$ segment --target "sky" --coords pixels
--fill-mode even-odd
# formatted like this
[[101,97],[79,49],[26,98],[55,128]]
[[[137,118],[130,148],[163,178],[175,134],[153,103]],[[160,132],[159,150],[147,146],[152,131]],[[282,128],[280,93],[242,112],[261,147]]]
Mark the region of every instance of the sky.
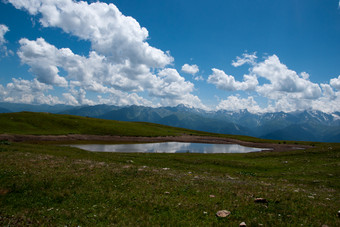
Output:
[[318,110],[329,113],[340,111],[340,0],[213,0],[209,1],[199,0],[102,0],[98,1],[54,0],[0,0],[0,102],[43,104],[91,105],[104,104],[123,106],[128,105],[139,105],[155,107],[183,105],[208,110],[224,110],[237,111],[245,109],[253,113],[302,111],[307,110]]

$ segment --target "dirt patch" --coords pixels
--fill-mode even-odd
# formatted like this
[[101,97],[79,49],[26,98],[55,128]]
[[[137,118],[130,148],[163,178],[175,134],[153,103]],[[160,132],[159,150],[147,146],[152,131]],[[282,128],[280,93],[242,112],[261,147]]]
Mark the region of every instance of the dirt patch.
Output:
[[258,143],[250,142],[227,138],[214,137],[206,136],[197,136],[185,135],[177,136],[155,137],[135,137],[121,136],[99,135],[83,135],[79,134],[61,135],[18,135],[0,134],[0,140],[6,140],[14,142],[54,141],[62,142],[75,141],[96,141],[112,143],[121,142],[132,142],[136,143],[157,142],[186,142],[199,143],[222,144],[237,144],[250,147],[264,148],[268,149],[272,149],[272,151],[282,151],[293,150],[299,148],[310,148],[310,146],[301,145],[281,144]]

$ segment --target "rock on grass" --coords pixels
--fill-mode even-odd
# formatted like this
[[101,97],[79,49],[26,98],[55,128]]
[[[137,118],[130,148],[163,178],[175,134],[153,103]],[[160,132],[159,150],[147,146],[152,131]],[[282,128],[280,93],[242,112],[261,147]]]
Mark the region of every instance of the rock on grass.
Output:
[[221,210],[217,212],[216,215],[217,217],[224,218],[230,215],[232,213],[230,211],[226,210]]
[[246,227],[247,226],[245,222],[241,222],[239,226],[240,227]]

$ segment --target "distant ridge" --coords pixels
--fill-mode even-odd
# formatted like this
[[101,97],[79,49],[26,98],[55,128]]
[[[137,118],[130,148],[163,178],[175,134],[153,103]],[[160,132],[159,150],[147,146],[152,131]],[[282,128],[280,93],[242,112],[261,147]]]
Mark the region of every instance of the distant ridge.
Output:
[[0,113],[10,113],[11,111],[5,108],[0,107]]
[[340,112],[330,114],[317,111],[301,111],[289,113],[280,112],[272,113],[255,114],[251,113],[246,110],[234,111],[221,110],[215,111],[207,111],[182,105],[174,107],[160,107],[156,108],[132,105],[120,107],[109,105],[79,106],[55,105],[57,106],[39,105],[0,103],[0,108],[8,112],[32,111],[33,112],[45,112],[93,117],[103,119],[138,122],[147,122],[208,132],[217,133],[252,136],[267,139],[306,141],[333,142],[340,142]]

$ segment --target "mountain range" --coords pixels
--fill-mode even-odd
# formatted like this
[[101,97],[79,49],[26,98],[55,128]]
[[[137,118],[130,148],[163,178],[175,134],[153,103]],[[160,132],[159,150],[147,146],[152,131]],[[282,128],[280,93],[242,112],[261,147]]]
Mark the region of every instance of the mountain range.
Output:
[[217,133],[230,134],[245,135],[268,139],[283,140],[308,141],[329,142],[340,142],[340,111],[330,114],[318,111],[301,111],[288,113],[282,112],[257,114],[251,113],[246,110],[234,111],[221,110],[215,111],[207,111],[200,109],[188,107],[184,105],[179,105],[175,107],[160,107],[156,108],[140,106],[118,106],[106,105],[82,106],[54,105],[56,106],[6,103],[0,103],[0,113],[25,111],[38,112],[45,112],[83,116],[105,119],[125,121],[136,121],[157,123],[165,125]]

